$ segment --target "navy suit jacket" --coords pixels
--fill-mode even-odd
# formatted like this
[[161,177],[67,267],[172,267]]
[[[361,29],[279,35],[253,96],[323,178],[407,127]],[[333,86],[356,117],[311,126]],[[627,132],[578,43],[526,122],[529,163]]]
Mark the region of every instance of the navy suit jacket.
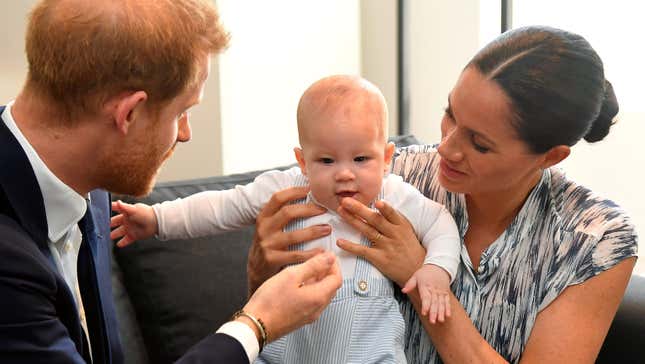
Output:
[[[82,329],[72,292],[58,271],[48,245],[47,224],[43,199],[37,180],[26,155],[18,142],[2,120],[0,120],[0,363],[83,363],[91,361],[85,334]],[[109,238],[110,201],[108,192],[96,190],[91,192],[91,202],[88,213],[79,224],[84,235],[78,262],[79,285],[87,320],[93,363],[121,364],[123,360],[111,287],[111,266],[110,253],[113,246]],[[213,334],[198,343],[179,361],[183,363],[249,363],[240,343],[227,335]],[[94,235],[86,232],[94,229]],[[0,107],[1,115],[5,107]]]

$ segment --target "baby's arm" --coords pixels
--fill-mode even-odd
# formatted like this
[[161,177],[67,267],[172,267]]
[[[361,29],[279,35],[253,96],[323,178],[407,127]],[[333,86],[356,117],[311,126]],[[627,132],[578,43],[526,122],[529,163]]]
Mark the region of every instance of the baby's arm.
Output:
[[424,266],[417,271],[404,286],[404,294],[418,288],[422,301],[422,315],[428,314],[431,323],[435,323],[437,319],[441,322],[450,315],[450,308],[448,302],[450,283],[455,278],[459,264],[459,257],[461,249],[461,242],[458,230],[454,220],[448,211],[440,204],[425,197],[411,185],[401,182],[397,190],[399,191],[396,202],[402,214],[408,219],[426,250],[426,256],[424,260]]
[[233,230],[253,224],[258,213],[274,192],[292,186],[297,170],[291,169],[286,171],[272,171],[266,172],[257,177],[253,182],[243,186],[237,186],[228,190],[200,192],[185,198],[153,205],[152,207],[158,222],[158,235],[161,240],[191,238],[211,235]]

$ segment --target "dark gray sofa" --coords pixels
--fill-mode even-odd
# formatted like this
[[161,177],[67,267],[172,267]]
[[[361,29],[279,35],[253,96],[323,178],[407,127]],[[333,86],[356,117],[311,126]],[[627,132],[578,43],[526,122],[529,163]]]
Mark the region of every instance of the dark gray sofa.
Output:
[[[160,242],[154,239],[139,242],[122,249],[115,249],[113,283],[123,345],[128,363],[169,363],[175,360],[192,345],[216,329],[244,304],[247,295],[246,276],[246,263],[248,248],[252,240],[253,226],[243,230],[210,237],[180,241]],[[633,276],[625,296],[598,359],[597,363],[645,363],[645,277]],[[225,189],[252,181],[262,170],[248,173],[158,184],[150,195],[138,201],[149,204],[183,197],[200,191]],[[394,138],[397,145],[408,145],[418,142],[411,135]]]

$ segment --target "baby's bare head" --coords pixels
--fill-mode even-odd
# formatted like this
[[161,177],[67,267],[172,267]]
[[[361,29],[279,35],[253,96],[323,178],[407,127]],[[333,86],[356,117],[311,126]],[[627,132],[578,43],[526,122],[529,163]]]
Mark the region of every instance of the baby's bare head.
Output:
[[388,140],[388,112],[384,96],[376,86],[361,77],[350,75],[333,75],[314,82],[302,95],[298,105],[297,116],[299,139],[301,146],[311,139],[310,131],[312,123],[327,123],[332,129],[334,125],[343,124],[358,128],[376,128],[384,143]]

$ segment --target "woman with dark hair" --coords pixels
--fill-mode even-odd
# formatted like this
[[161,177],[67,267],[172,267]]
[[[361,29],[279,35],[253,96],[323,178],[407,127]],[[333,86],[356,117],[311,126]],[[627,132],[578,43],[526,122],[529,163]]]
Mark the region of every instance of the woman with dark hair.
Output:
[[[464,70],[448,98],[448,106],[441,122],[442,140],[438,146],[413,146],[399,151],[392,169],[430,198],[444,204],[456,220],[462,239],[461,265],[450,296],[453,315],[442,324],[431,324],[417,313],[422,309],[417,291],[406,286],[400,305],[408,324],[407,362],[424,363],[442,360],[446,362],[594,362],[628,282],[637,254],[637,237],[628,217],[617,205],[568,179],[555,165],[569,156],[570,148],[582,138],[595,143],[606,136],[619,109],[611,84],[605,80],[602,61],[584,38],[565,31],[544,27],[527,27],[506,32],[475,55]],[[422,263],[424,252],[405,219],[383,202],[376,203],[379,213],[351,199],[344,199],[338,213],[366,236],[378,238],[370,248],[339,239],[337,246],[367,259],[384,274],[403,287]],[[314,213],[301,207],[298,211],[283,202],[302,195],[301,191],[289,190],[278,193],[258,220],[258,233],[250,254],[249,277],[252,288],[284,264],[302,258],[284,251],[288,245],[324,234],[311,228],[294,236],[280,232],[289,217]]]

